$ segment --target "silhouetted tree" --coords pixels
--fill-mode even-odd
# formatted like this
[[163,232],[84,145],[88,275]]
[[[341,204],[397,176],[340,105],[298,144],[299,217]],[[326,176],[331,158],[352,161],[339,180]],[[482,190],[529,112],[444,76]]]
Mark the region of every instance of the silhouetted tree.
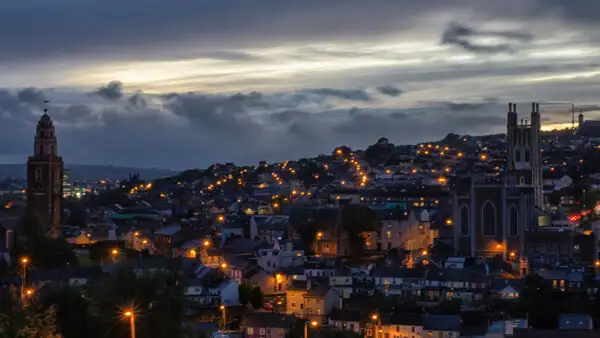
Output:
[[253,308],[258,309],[262,307],[264,298],[261,290],[258,286],[253,289],[252,290],[250,296],[250,302],[253,307]]

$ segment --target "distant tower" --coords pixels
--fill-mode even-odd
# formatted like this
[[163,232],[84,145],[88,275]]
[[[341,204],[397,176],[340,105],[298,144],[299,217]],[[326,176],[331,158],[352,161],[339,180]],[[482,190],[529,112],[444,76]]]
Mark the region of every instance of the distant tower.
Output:
[[532,103],[531,124],[521,121],[521,125],[517,123],[517,119],[516,104],[509,103],[509,110],[507,118],[507,172],[511,173],[513,177],[512,182],[518,185],[531,185],[534,189],[534,205],[542,210],[544,205],[543,198],[543,186],[541,158],[541,119],[539,111],[539,104]]
[[572,116],[572,127],[574,130],[575,126],[575,106],[573,103],[571,112]]
[[37,125],[34,141],[34,154],[28,158],[27,169],[27,176],[28,180],[27,189],[27,201],[28,211],[36,213],[44,226],[51,226],[53,236],[60,235],[61,213],[62,215],[61,201],[63,194],[63,163],[62,158],[57,155],[58,151],[54,124],[47,112],[47,107],[44,112]]
[[578,116],[578,127],[581,128],[584,122],[584,116],[583,111],[580,111],[579,115]]

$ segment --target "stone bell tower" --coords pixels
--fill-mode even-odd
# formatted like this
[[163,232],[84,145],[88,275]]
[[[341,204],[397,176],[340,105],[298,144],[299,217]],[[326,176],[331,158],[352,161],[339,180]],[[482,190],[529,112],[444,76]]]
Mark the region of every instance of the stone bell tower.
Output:
[[27,164],[27,202],[28,212],[33,212],[41,221],[44,227],[51,227],[53,236],[60,235],[60,228],[62,211],[61,204],[63,196],[62,186],[63,178],[63,163],[62,158],[58,156],[58,147],[54,124],[47,112],[48,108],[44,108],[44,113],[37,124],[34,142],[33,156],[29,156]]

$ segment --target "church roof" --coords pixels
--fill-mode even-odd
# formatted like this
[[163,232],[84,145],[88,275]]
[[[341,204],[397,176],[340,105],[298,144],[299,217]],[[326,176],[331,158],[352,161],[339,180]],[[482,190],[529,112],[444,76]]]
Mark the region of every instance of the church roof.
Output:
[[599,137],[600,135],[600,121],[596,120],[587,120],[583,122],[583,123],[579,128],[576,135],[580,136],[595,137]]

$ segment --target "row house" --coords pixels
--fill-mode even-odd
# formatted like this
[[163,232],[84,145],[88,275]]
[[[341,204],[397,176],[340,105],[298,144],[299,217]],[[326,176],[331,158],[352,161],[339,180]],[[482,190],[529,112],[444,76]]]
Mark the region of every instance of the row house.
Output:
[[277,240],[271,247],[257,249],[256,256],[257,264],[263,269],[268,272],[272,272],[292,266],[300,266],[304,264],[304,250],[295,249],[292,241],[288,241],[282,245],[280,245],[281,240]]
[[288,238],[289,220],[289,216],[283,215],[253,215],[250,219],[250,238],[254,239],[256,238],[273,245],[275,242],[284,238]]
[[222,271],[205,267],[200,267],[196,273],[194,278],[189,278],[185,283],[184,296],[188,305],[199,306],[208,306],[213,307],[222,305],[229,306],[234,306],[239,305],[239,299],[238,290],[239,284],[234,280],[227,277]]
[[483,298],[487,293],[489,282],[489,277],[482,272],[471,269],[443,269],[429,268],[427,272],[425,283],[427,285],[429,294],[439,294],[439,300],[445,300],[460,299],[465,303],[470,303],[483,300]]
[[327,318],[333,309],[342,307],[342,297],[330,286],[324,284],[296,282],[289,286],[286,291],[286,313],[289,315],[294,315],[298,317],[307,319],[309,321],[316,321],[322,324],[327,324]]

